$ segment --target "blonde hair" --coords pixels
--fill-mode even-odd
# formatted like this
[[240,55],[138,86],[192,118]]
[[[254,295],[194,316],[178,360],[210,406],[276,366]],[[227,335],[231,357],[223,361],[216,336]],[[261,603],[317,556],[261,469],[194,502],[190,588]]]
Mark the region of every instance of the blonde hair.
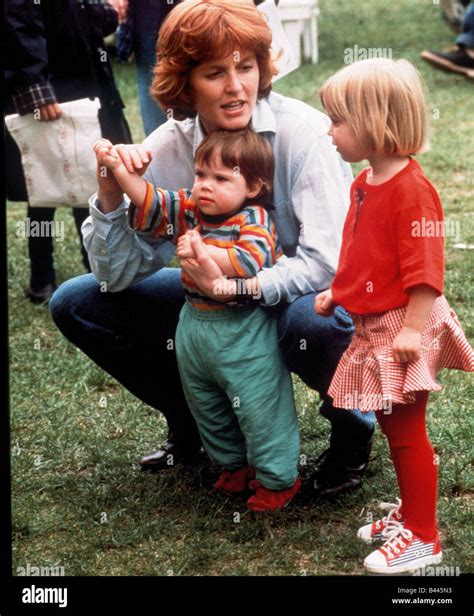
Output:
[[347,122],[353,130],[359,142],[371,152],[402,155],[409,155],[425,151],[428,147],[427,120],[422,82],[418,72],[409,61],[378,58],[358,61],[338,71],[324,83],[319,93],[323,105],[330,117]]
[[272,33],[263,13],[259,11],[251,0],[188,0],[179,4],[169,13],[160,31],[157,43],[157,62],[150,91],[162,109],[173,109],[173,117],[179,119],[197,116],[189,89],[189,77],[192,69],[204,61],[222,58],[239,49],[250,50],[255,53],[260,74],[258,93],[258,98],[266,97],[271,92],[273,76],[279,73],[271,54]]

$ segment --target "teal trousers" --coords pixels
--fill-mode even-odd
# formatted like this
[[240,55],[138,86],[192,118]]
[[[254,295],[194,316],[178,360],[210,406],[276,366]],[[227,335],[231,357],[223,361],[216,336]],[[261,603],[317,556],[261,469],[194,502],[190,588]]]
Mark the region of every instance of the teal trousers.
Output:
[[255,467],[257,479],[268,489],[280,490],[293,486],[298,474],[299,448],[299,431],[293,395],[291,376],[286,366],[278,344],[276,319],[259,307],[227,308],[221,311],[199,311],[187,301],[181,311],[176,336],[176,354],[184,391],[189,407],[195,419],[205,448],[211,458],[230,471],[249,465]]

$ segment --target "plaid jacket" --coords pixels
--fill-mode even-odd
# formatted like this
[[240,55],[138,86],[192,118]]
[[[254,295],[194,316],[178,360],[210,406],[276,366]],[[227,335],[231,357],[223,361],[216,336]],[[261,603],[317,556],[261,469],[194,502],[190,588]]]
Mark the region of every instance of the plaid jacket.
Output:
[[[6,57],[5,77],[8,94],[16,112],[23,114],[29,113],[41,106],[56,102],[63,102],[77,98],[101,95],[96,81],[109,80],[107,74],[99,69],[105,47],[103,37],[115,31],[118,21],[117,11],[105,0],[50,0],[38,4],[28,0],[8,0],[6,7],[6,35],[5,39]],[[94,59],[91,53],[101,57]],[[114,98],[120,98],[116,90]]]
[[[116,10],[104,0],[43,0],[39,3],[32,0],[7,0],[5,10],[5,25],[2,34],[5,74],[5,113],[29,114],[41,106],[55,102],[61,103],[84,98],[99,98],[101,106],[99,117],[102,135],[115,143],[133,142],[128,125],[122,110],[124,106],[116,86],[103,38],[116,30],[118,19]],[[27,201],[27,193],[18,148],[7,131],[5,136],[7,170],[6,177],[7,197],[13,201]]]

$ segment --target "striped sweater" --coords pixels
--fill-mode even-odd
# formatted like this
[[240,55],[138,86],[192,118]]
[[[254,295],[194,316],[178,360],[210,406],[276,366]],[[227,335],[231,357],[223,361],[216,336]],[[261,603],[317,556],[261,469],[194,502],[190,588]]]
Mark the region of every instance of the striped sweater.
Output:
[[[278,240],[275,227],[267,211],[259,205],[246,205],[238,212],[230,216],[207,216],[200,211],[191,196],[191,191],[184,189],[177,191],[166,191],[147,182],[147,189],[144,203],[139,207],[131,202],[128,213],[128,218],[131,228],[137,231],[151,233],[157,237],[168,239],[176,244],[179,237],[191,229],[197,229],[200,233],[204,243],[228,250],[229,257],[238,277],[244,278],[253,277],[264,267],[271,267],[283,253]],[[183,271],[182,280],[189,301],[198,309],[207,310],[223,309],[227,306],[201,294],[192,280]]]

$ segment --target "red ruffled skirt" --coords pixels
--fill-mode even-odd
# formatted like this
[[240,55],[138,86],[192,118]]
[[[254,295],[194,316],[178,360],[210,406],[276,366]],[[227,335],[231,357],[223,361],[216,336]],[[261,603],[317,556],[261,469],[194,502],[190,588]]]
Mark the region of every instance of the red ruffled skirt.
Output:
[[436,299],[429,319],[422,333],[422,349],[420,359],[412,362],[400,363],[393,360],[392,348],[393,340],[402,328],[407,308],[403,307],[374,315],[351,315],[355,325],[355,331],[351,344],[341,358],[328,391],[335,407],[365,411],[389,409],[394,404],[408,404],[414,402],[416,391],[440,391],[441,385],[436,382],[436,373],[443,368],[451,368],[470,372],[474,371],[474,352],[466,338],[456,315],[443,295]]

